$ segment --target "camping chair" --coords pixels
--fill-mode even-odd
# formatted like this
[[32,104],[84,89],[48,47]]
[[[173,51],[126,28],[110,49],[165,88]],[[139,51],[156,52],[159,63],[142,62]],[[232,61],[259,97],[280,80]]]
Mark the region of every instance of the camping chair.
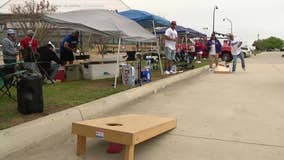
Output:
[[0,71],[0,98],[1,98],[5,95],[6,95],[11,99],[15,101],[17,100],[12,96],[12,95],[10,91],[10,90],[15,83],[14,78],[13,73],[8,73],[6,68],[5,66],[1,66]]
[[26,70],[17,70],[13,69],[15,66],[15,64],[7,64],[9,65],[4,65],[0,66],[0,98],[1,98],[5,95],[6,95],[11,99],[15,101],[16,101],[16,98],[13,97],[10,91],[10,90],[13,86],[17,86],[18,81],[20,80],[23,75],[24,74],[28,71]]

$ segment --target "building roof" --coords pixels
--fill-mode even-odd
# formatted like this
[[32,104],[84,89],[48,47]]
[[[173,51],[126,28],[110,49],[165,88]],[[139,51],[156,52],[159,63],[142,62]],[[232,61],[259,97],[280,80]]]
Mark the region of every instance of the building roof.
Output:
[[[128,10],[131,8],[125,4],[122,0],[47,0],[49,1],[51,5],[55,5],[57,8],[57,12],[65,12],[77,10],[90,9],[103,9],[112,10],[123,11]],[[4,14],[8,14],[11,13],[10,9],[11,5],[16,4],[24,4],[25,1],[28,1],[26,0],[7,0],[2,4],[0,4],[0,13]],[[33,0],[36,2],[42,1],[40,0]]]

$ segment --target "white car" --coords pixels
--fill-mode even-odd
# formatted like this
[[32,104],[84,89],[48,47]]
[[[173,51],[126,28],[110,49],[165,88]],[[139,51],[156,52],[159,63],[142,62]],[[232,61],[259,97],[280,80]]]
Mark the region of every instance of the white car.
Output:
[[243,53],[245,58],[250,57],[252,53],[251,49],[247,47],[241,47]]

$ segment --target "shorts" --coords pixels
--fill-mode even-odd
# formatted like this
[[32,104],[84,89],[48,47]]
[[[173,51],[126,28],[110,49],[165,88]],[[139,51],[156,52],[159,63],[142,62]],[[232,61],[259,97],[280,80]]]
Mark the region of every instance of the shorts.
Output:
[[215,58],[219,57],[219,54],[217,53],[215,54],[209,54],[209,57],[215,57]]
[[165,49],[165,55],[168,60],[170,60],[174,61],[175,60],[176,52],[176,51],[171,49],[167,47]]
[[74,56],[73,52],[68,51],[64,50],[65,51],[61,51],[60,56],[61,61],[65,62],[70,61],[74,61]]
[[198,53],[197,51],[197,54],[202,55],[203,53],[203,51],[199,51]]

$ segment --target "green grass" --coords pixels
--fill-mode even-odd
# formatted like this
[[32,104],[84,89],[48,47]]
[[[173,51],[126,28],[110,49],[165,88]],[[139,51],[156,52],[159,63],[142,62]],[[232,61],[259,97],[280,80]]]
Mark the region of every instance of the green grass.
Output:
[[[43,85],[44,107],[44,113],[38,114],[25,115],[21,115],[17,110],[17,103],[11,100],[6,97],[2,97],[0,101],[0,129],[4,129],[17,124],[27,121],[59,111],[95,100],[104,97],[129,89],[130,88],[120,85],[115,89],[112,87],[113,79],[105,79],[107,80],[87,81],[75,81],[71,82],[57,83],[54,85]],[[15,89],[12,89],[12,94],[16,97]]]
[[[61,83],[57,83],[53,85],[43,85],[44,107],[44,112],[42,113],[27,115],[21,115],[17,110],[17,103],[5,96],[0,99],[0,130],[5,129],[18,124],[25,122],[57,112],[69,108],[82,104],[120,92],[129,89],[129,87],[123,86],[120,80],[118,86],[115,90],[112,85],[113,83],[113,79],[103,79],[105,80],[86,81],[88,80],[74,81]],[[162,76],[159,69],[157,70],[152,70],[152,81],[156,81],[163,78],[165,78],[168,76]],[[194,63],[195,68],[201,67],[208,64],[206,60],[203,64],[198,64]],[[16,91],[14,87],[11,91],[15,98],[16,96]],[[143,61],[143,67],[145,64]]]
[[208,65],[209,63],[208,59],[204,60],[203,59],[202,63],[198,64],[196,63],[194,64],[195,68],[198,68]]

